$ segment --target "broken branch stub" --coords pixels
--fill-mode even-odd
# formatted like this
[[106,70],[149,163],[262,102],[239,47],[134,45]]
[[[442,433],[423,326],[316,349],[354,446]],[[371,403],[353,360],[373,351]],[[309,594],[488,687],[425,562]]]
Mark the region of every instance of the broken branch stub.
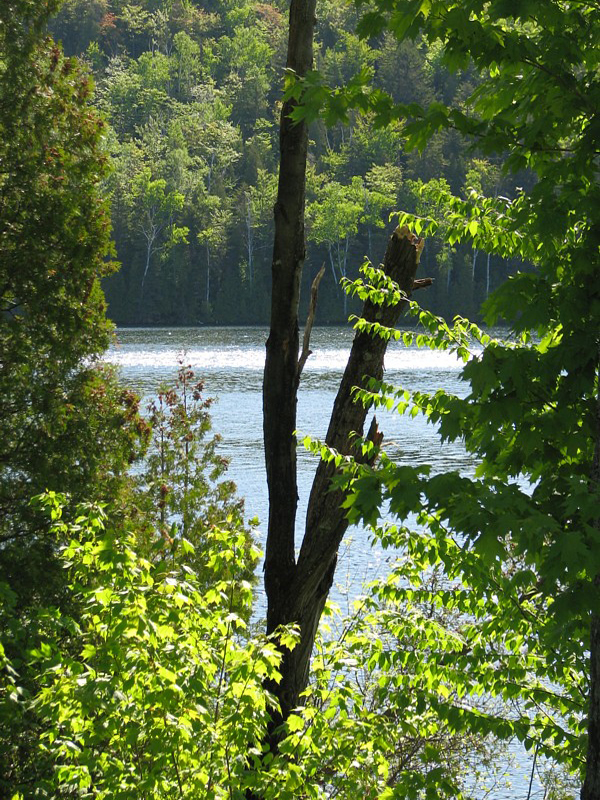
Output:
[[325,273],[325,266],[324,263],[312,282],[308,315],[303,337],[302,349],[298,364],[298,376],[299,378],[308,358],[313,353],[310,349],[310,339],[315,316],[318,297],[318,291],[319,285]]

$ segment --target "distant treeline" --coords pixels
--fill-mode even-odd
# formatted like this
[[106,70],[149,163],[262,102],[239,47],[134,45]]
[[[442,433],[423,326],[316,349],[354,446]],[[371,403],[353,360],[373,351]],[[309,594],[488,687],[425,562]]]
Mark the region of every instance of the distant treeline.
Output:
[[[122,266],[104,282],[110,316],[119,324],[264,323],[268,320],[273,206],[278,162],[278,121],[286,44],[287,5],[279,0],[263,3],[250,0],[189,0],[66,0],[50,28],[67,53],[85,59],[96,82],[96,102],[107,121],[106,147],[114,166],[105,188],[111,197],[115,258]],[[321,288],[317,319],[319,323],[341,322],[353,308],[338,285],[342,276],[354,278],[366,255],[376,264],[382,259],[393,211],[402,210],[426,214],[434,193],[446,187],[459,194],[471,188],[488,195],[514,195],[515,181],[502,175],[500,161],[485,159],[451,131],[437,135],[423,154],[405,151],[401,124],[376,130],[365,117],[353,116],[348,123],[329,128],[319,121],[313,125],[307,205],[308,248],[303,290],[306,299],[310,282],[323,263],[328,267]],[[367,43],[355,35],[355,9],[341,0],[321,2],[317,30],[316,66],[331,85],[342,85],[361,69],[372,69],[375,83],[399,101],[455,103],[470,94],[478,77],[470,70],[449,73],[440,63],[439,53],[418,42],[398,44],[389,33]],[[432,239],[425,246],[422,274],[434,277],[434,284],[418,300],[439,314],[476,316],[486,295],[520,265]],[[524,186],[529,177],[519,176],[518,185]]]

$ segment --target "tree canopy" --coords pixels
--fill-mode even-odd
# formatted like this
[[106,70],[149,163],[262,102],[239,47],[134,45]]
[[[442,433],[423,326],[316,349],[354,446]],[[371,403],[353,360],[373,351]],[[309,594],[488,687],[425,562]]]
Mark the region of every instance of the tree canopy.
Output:
[[[534,272],[519,272],[496,290],[483,306],[487,323],[508,322],[514,337],[498,342],[456,320],[453,328],[415,307],[413,312],[427,330],[418,341],[424,346],[452,348],[468,360],[463,370],[467,397],[411,393],[380,383],[361,393],[361,401],[425,416],[438,426],[442,441],[461,439],[480,464],[474,480],[454,473],[433,476],[426,465],[398,465],[384,458],[375,472],[357,466],[348,487],[351,512],[374,522],[386,501],[401,524],[413,513],[426,529],[409,533],[403,526],[380,530],[381,537],[407,549],[421,568],[441,567],[448,580],[468,587],[481,604],[484,635],[475,627],[462,643],[463,673],[473,675],[471,657],[476,650],[480,667],[486,661],[478,646],[493,651],[506,699],[516,690],[535,709],[544,694],[555,704],[557,730],[540,733],[532,710],[523,737],[530,744],[560,752],[585,774],[582,798],[598,797],[598,522],[600,444],[598,277],[597,159],[600,148],[597,133],[598,83],[597,14],[587,3],[533,3],[513,8],[504,3],[398,3],[368,8],[357,28],[368,37],[389,26],[400,39],[421,36],[442,48],[442,57],[450,67],[465,67],[468,58],[477,66],[483,79],[462,107],[403,105],[377,91],[324,90],[321,95],[333,113],[342,101],[375,109],[381,123],[408,114],[407,136],[418,147],[439,130],[453,128],[468,136],[480,152],[504,154],[504,170],[531,169],[536,183],[512,199],[485,196],[474,189],[465,201],[441,187],[433,196],[438,208],[424,217],[402,216],[420,232],[433,233],[442,225],[449,244],[467,240],[486,253],[526,259],[536,266]],[[535,660],[511,676],[510,660],[517,647]],[[462,604],[460,590],[451,599],[441,587],[436,602]],[[465,334],[474,332],[481,349],[470,353]],[[479,613],[465,596],[463,611],[478,620]],[[587,757],[581,736],[587,727]],[[491,674],[480,686],[494,686]],[[379,328],[378,335],[399,335]],[[539,684],[526,686],[532,675]]]

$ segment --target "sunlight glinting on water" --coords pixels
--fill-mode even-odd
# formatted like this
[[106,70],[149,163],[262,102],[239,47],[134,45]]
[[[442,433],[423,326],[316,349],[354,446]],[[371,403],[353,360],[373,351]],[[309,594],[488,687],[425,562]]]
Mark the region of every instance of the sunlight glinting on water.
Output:
[[[262,448],[262,378],[267,330],[259,328],[182,328],[176,329],[120,329],[117,341],[106,359],[119,367],[125,382],[142,394],[145,402],[153,396],[161,384],[172,382],[180,363],[189,364],[205,385],[205,395],[217,398],[211,410],[214,429],[222,435],[222,452],[231,460],[230,473],[245,498],[248,512],[264,520],[268,517]],[[318,438],[324,436],[339,380],[347,361],[353,332],[350,328],[314,328],[311,346],[313,351],[303,371],[298,400],[298,431]],[[398,461],[430,463],[435,471],[450,467],[469,470],[472,466],[459,444],[441,446],[434,428],[421,417],[413,420],[380,411],[376,416],[385,435],[385,448]],[[403,387],[433,392],[441,387],[461,394],[466,389],[460,380],[461,363],[452,353],[407,347],[395,342],[390,344],[386,358],[386,380]],[[299,465],[300,515],[309,490],[316,459],[299,448]]]
[[[198,378],[204,381],[205,395],[216,398],[211,410],[214,430],[222,436],[221,451],[230,461],[229,476],[237,484],[239,493],[245,500],[247,514],[260,520],[259,539],[264,544],[268,505],[264,459],[262,449],[262,380],[267,332],[259,328],[192,328],[188,329],[121,329],[115,346],[109,352],[107,360],[119,367],[124,381],[142,394],[144,407],[163,383],[172,383],[180,363],[189,364]],[[340,328],[314,328],[311,347],[313,351],[304,369],[299,392],[297,421],[299,434],[322,439],[326,432],[333,402],[350,349],[352,329]],[[473,466],[459,442],[441,446],[434,427],[421,417],[411,419],[380,410],[377,414],[386,452],[397,461],[412,464],[428,462],[436,472],[449,468],[472,472]],[[433,391],[443,387],[455,392],[463,392],[465,387],[458,378],[461,364],[452,353],[405,347],[400,343],[391,343],[386,358],[386,380],[406,388]],[[353,529],[345,541],[339,563],[337,600],[355,596],[363,583],[385,574],[389,554],[370,545],[365,530]],[[298,450],[299,538],[317,459],[300,445]]]
[[[220,348],[211,346],[201,349],[160,349],[143,351],[112,348],[107,360],[125,369],[132,368],[146,367],[151,369],[177,367],[181,358],[195,370],[235,369],[252,371],[263,370],[265,361],[264,348],[253,347],[239,348],[234,347]],[[462,364],[453,353],[422,349],[404,349],[396,348],[389,351],[385,359],[386,369],[393,371],[397,370],[430,369],[458,370]],[[343,371],[348,357],[348,349],[332,349],[314,351],[309,358],[305,367],[305,371]]]

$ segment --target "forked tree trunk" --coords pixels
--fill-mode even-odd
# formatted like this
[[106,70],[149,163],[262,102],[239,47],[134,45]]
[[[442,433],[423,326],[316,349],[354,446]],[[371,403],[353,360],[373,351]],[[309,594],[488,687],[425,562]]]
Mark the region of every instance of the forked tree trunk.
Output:
[[[340,507],[341,495],[329,491],[331,469],[323,463],[318,468],[309,504],[306,531],[298,560],[295,554],[295,531],[297,504],[296,445],[295,439],[297,396],[300,375],[298,309],[300,282],[305,254],[304,217],[308,131],[305,123],[293,124],[289,117],[295,103],[286,101],[282,109],[280,133],[280,172],[275,212],[275,229],[272,272],[271,325],[267,343],[263,390],[264,441],[269,500],[269,518],[264,569],[267,600],[267,633],[273,633],[280,625],[295,624],[300,627],[301,643],[291,652],[284,652],[281,683],[268,686],[280,702],[280,712],[274,713],[266,744],[276,751],[279,739],[277,727],[299,703],[301,693],[307,686],[310,661],[316,630],[333,580],[339,546],[348,524]],[[382,376],[385,341],[357,333],[343,380],[336,399],[326,442],[342,452],[348,453],[350,432],[362,433],[367,410],[352,402],[351,388],[360,384],[365,374],[378,378]],[[312,67],[315,0],[291,0],[287,67],[301,77]],[[405,230],[397,229],[391,238],[386,253],[384,268],[407,295],[411,294],[422,243]],[[367,302],[364,312],[365,318],[393,326],[400,315],[403,303],[381,308]]]
[[[308,507],[305,532],[299,556],[295,561],[293,533],[290,540],[280,541],[280,530],[270,526],[266,552],[272,555],[265,562],[265,583],[268,601],[267,629],[270,634],[280,625],[294,623],[300,627],[300,642],[293,651],[284,653],[281,682],[269,687],[280,701],[281,713],[274,718],[270,746],[275,749],[277,742],[276,728],[300,702],[300,695],[307,686],[311,654],[319,621],[333,581],[339,547],[348,525],[345,513],[341,508],[342,492],[329,490],[334,467],[321,461],[316,472]],[[334,405],[326,439],[327,444],[346,455],[351,449],[350,433],[355,432],[362,436],[367,410],[364,406],[353,402],[352,387],[365,386],[365,375],[379,379],[383,376],[383,361],[387,343],[384,339],[357,332]],[[412,291],[423,242],[399,227],[390,238],[383,266],[384,270],[408,296]],[[376,306],[367,300],[362,315],[367,320],[389,326],[395,325],[405,305],[404,301],[392,306]],[[288,505],[292,500],[295,512],[296,494],[291,498],[280,494],[270,497],[270,520],[282,518]],[[292,466],[283,460],[270,462],[270,471],[284,474]],[[269,418],[265,409],[265,431],[279,420]],[[279,561],[272,556],[277,552],[282,552],[286,558]],[[286,454],[292,461],[295,473],[295,452]],[[375,425],[370,434],[377,435]],[[265,394],[271,389],[265,383]]]
[[[305,534],[298,561],[295,554],[295,532],[297,505],[296,442],[295,438],[297,397],[300,374],[298,310],[300,282],[305,254],[304,217],[308,131],[305,123],[293,124],[289,117],[295,103],[287,101],[282,109],[280,133],[280,167],[277,200],[275,206],[275,230],[272,269],[271,325],[267,343],[263,390],[264,441],[269,500],[269,518],[264,569],[267,600],[267,633],[273,633],[280,625],[295,624],[300,628],[300,644],[291,652],[285,651],[280,682],[268,686],[280,703],[280,712],[274,712],[266,744],[274,752],[279,742],[278,726],[300,702],[300,695],[307,685],[310,660],[316,631],[334,576],[338,549],[348,524],[340,507],[342,496],[329,491],[332,470],[323,463],[318,468],[310,500]],[[349,452],[349,434],[354,431],[362,435],[366,409],[352,402],[351,387],[360,385],[365,374],[378,378],[382,376],[385,341],[357,333],[335,404],[326,441],[341,452]],[[312,67],[315,0],[291,0],[287,67],[301,77]],[[385,258],[384,269],[407,295],[411,294],[422,244],[405,229],[397,229],[390,239]],[[369,320],[394,326],[405,303],[379,308],[367,302],[363,314]]]

